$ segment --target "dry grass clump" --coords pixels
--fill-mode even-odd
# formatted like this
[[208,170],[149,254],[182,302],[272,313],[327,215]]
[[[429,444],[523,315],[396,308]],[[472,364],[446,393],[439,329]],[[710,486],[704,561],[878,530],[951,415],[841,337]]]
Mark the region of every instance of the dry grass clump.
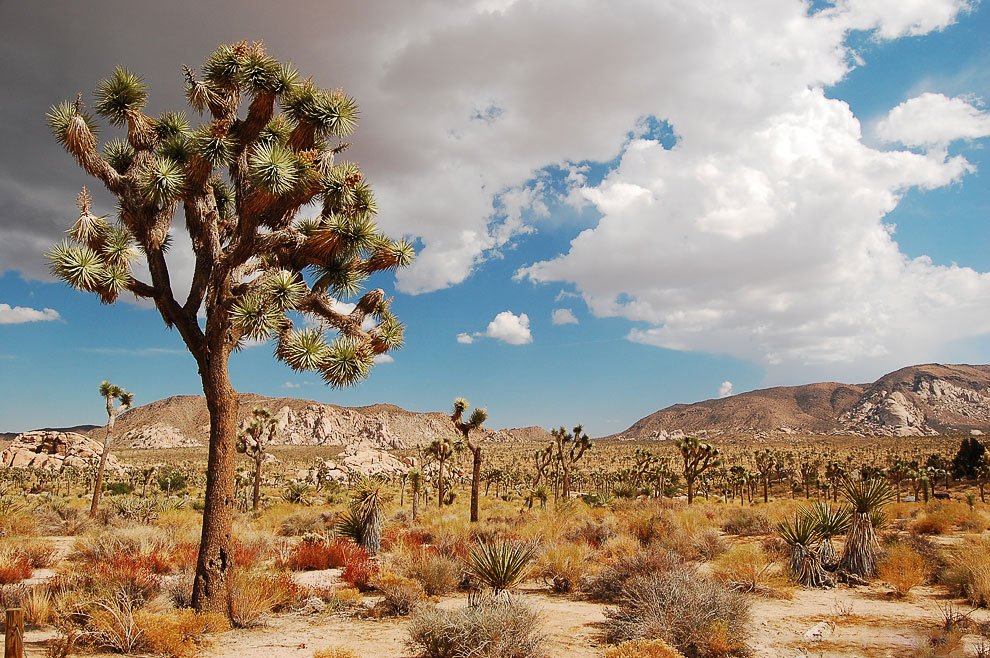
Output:
[[224,615],[217,613],[197,613],[190,609],[178,609],[159,613],[140,611],[135,614],[135,622],[143,632],[140,639],[139,646],[141,652],[171,658],[187,658],[200,655],[208,640],[207,636],[229,630],[229,623]]
[[23,551],[8,545],[0,547],[0,585],[18,583],[30,577],[33,571],[32,566],[28,557]]
[[651,640],[631,640],[606,648],[602,658],[684,658],[684,655],[660,638]]
[[974,606],[985,607],[990,606],[990,542],[984,541],[969,540],[956,547],[949,553],[948,564],[940,579],[942,583],[948,586]]
[[626,584],[624,596],[620,599],[618,609],[606,611],[606,640],[611,643],[642,639],[662,639],[680,651],[688,658],[716,658],[747,655],[747,624],[749,616],[749,605],[743,595],[698,574],[697,570],[687,565],[682,565],[666,571],[657,571],[634,578]]
[[353,650],[345,648],[334,647],[332,648],[324,649],[316,651],[313,655],[313,658],[360,658]]
[[773,530],[773,523],[767,516],[763,508],[759,509],[737,507],[728,512],[721,526],[724,533],[744,536],[765,535],[770,534]]
[[588,572],[591,561],[592,550],[585,544],[560,543],[549,546],[538,557],[535,568],[535,574],[543,579],[546,584],[556,593],[569,593],[580,583],[583,576]]
[[618,526],[613,516],[585,519],[579,524],[568,529],[564,535],[564,539],[571,542],[581,541],[594,548],[599,548],[606,542],[619,534]]
[[541,629],[540,614],[532,607],[516,599],[503,598],[484,605],[447,610],[425,605],[415,609],[408,627],[409,639],[406,643],[426,658],[541,658],[548,656],[547,637]]
[[925,583],[929,577],[929,566],[923,556],[913,550],[908,544],[897,542],[888,547],[886,557],[879,563],[877,573],[878,577],[892,586],[896,597],[906,597],[912,588]]
[[706,529],[694,538],[693,545],[695,551],[703,561],[710,561],[714,560],[724,553],[728,548],[726,541],[721,536],[718,531],[711,529]]
[[54,543],[46,539],[37,538],[25,541],[18,546],[19,550],[24,553],[33,568],[47,568],[53,565],[58,555],[58,550]]
[[292,609],[307,595],[306,589],[295,583],[289,574],[284,573],[274,574],[254,573],[238,569],[234,574],[231,583],[231,621],[236,628],[249,628],[263,625],[269,613]]
[[789,594],[780,589],[780,577],[775,578],[773,571],[774,562],[758,543],[748,543],[734,546],[720,556],[713,565],[713,575],[716,580],[738,591],[750,593],[756,593],[768,596],[790,598]]
[[618,602],[623,598],[628,583],[635,578],[676,568],[683,564],[683,558],[672,552],[657,547],[648,550],[621,557],[614,562],[605,566],[594,576],[583,583],[582,590],[590,600],[604,602]]
[[24,597],[22,605],[27,623],[39,627],[49,625],[55,616],[55,603],[53,598],[46,588],[39,586],[31,588]]
[[397,563],[397,567],[401,574],[420,583],[425,591],[430,596],[442,596],[456,589],[462,578],[462,564],[431,549],[420,549],[413,552]]
[[428,600],[425,590],[420,583],[412,579],[390,572],[376,574],[373,582],[375,589],[383,595],[383,599],[375,606],[374,613],[380,616],[405,616],[411,613],[415,607]]
[[951,515],[941,510],[936,510],[927,513],[919,517],[909,524],[908,529],[912,534],[927,535],[943,535],[951,532],[953,525],[953,521]]

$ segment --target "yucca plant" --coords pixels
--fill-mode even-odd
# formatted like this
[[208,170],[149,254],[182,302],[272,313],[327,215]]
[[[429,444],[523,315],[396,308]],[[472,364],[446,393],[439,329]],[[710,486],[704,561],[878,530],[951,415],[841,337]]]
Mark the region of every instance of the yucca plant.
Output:
[[894,498],[894,492],[886,479],[878,477],[855,481],[848,477],[843,480],[843,493],[850,506],[851,519],[842,556],[839,562],[839,568],[863,578],[870,578],[875,574],[877,558],[880,549],[875,530],[878,525],[882,526],[885,521],[884,507]]
[[352,496],[351,508],[340,516],[336,527],[338,534],[350,538],[360,545],[372,555],[377,554],[381,546],[381,523],[387,498],[381,482],[370,479],[364,479],[358,483],[356,491]]
[[468,571],[492,589],[494,598],[499,596],[524,579],[528,572],[530,564],[536,552],[536,545],[519,543],[504,539],[480,543],[472,550],[467,560]]
[[826,503],[820,501],[805,510],[805,514],[815,523],[821,537],[818,546],[818,553],[823,565],[829,567],[833,566],[839,561],[831,538],[846,533],[850,523],[850,509],[842,505],[834,507]]
[[793,520],[785,520],[778,524],[777,529],[778,533],[791,549],[789,568],[796,581],[803,586],[813,588],[825,588],[834,586],[835,582],[832,576],[824,570],[820,556],[814,547],[822,538],[822,534],[815,519],[808,512],[795,514]]

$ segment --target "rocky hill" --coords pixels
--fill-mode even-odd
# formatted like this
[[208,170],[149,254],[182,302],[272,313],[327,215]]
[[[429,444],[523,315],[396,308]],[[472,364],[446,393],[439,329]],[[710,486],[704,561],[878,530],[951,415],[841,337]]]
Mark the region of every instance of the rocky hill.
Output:
[[668,407],[639,420],[626,430],[610,438],[675,438],[688,434],[723,436],[783,434],[823,434],[877,436],[930,436],[953,433],[990,433],[990,366],[928,364],[904,368],[888,374],[871,384],[820,383],[789,387],[777,387],[743,393],[725,398]]
[[[294,445],[341,445],[364,444],[383,449],[407,448],[428,442],[437,437],[455,435],[456,431],[448,416],[440,412],[419,413],[407,411],[394,405],[384,404],[350,408],[291,398],[271,398],[249,393],[240,395],[238,418],[242,427],[255,406],[267,406],[279,420],[274,443]],[[204,396],[174,396],[126,411],[117,417],[115,446],[121,448],[156,448],[206,445],[209,435],[209,418]],[[516,429],[488,430],[486,440],[502,442],[547,440],[551,437],[547,431],[537,427]],[[89,434],[102,439],[102,429],[95,429]]]

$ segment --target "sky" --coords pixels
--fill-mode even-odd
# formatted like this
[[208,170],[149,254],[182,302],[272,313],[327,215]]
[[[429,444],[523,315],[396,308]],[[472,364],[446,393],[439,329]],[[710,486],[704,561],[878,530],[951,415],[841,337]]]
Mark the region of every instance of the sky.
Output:
[[[98,214],[114,213],[114,203],[51,138],[44,120],[49,106],[82,93],[89,104],[98,81],[120,64],[142,76],[150,91],[148,114],[185,108],[181,64],[197,67],[219,43],[263,39],[270,55],[291,62],[323,88],[342,88],[357,99],[362,115],[346,158],[359,162],[378,199],[378,224],[388,235],[412,239],[418,253],[413,266],[372,281],[394,297],[393,310],[408,327],[405,347],[377,365],[369,379],[350,389],[330,390],[313,374],[296,374],[272,358],[270,345],[256,345],[231,357],[231,380],[238,390],[352,406],[388,402],[416,411],[446,410],[459,395],[489,410],[489,427],[583,425],[594,437],[617,432],[659,408],[773,386],[829,380],[861,384],[913,363],[990,363],[990,110],[990,5],[962,0],[747,0],[541,1],[533,0],[314,2],[76,2],[0,3],[0,114],[0,432],[106,421],[98,384],[105,379],[134,392],[136,404],[202,391],[194,362],[154,309],[125,298],[110,307],[52,280],[42,254],[73,224],[79,187],[90,185]],[[176,219],[169,262],[177,289],[190,280],[192,260],[181,217]]]

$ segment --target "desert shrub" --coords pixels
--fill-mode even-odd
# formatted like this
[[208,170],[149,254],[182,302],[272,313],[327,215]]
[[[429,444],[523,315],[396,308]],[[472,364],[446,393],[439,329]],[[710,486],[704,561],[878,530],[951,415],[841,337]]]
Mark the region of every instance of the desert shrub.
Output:
[[912,588],[927,581],[929,568],[922,556],[917,553],[908,545],[897,541],[889,547],[885,557],[878,566],[877,576],[891,585],[896,595],[900,597],[906,596]]
[[332,526],[332,516],[329,526],[327,520],[328,516],[312,508],[294,511],[283,518],[278,526],[278,534],[289,537],[300,536],[310,533],[322,533]]
[[233,560],[235,566],[248,568],[258,563],[268,554],[272,546],[271,536],[263,533],[252,533],[235,537],[231,543],[231,552]]
[[112,596],[94,601],[88,606],[87,619],[87,635],[91,642],[98,647],[125,654],[135,653],[139,648],[145,629],[136,622],[135,615],[138,606],[129,592],[119,589]]
[[27,623],[37,626],[44,626],[49,624],[52,620],[55,613],[55,607],[53,598],[45,588],[37,586],[31,588],[24,597],[22,605]]
[[142,631],[138,646],[142,652],[169,658],[187,658],[201,654],[201,649],[207,641],[205,636],[229,630],[229,624],[225,616],[218,613],[197,613],[190,609],[178,609],[160,613],[141,611],[134,614],[135,622]]
[[953,549],[948,559],[948,564],[940,580],[957,594],[966,598],[969,603],[975,606],[986,607],[990,604],[990,543],[969,541]]
[[18,550],[11,546],[4,546],[0,548],[0,585],[18,583],[30,577],[33,570],[28,556],[22,551]]
[[617,609],[606,611],[606,640],[611,643],[642,639],[662,639],[680,651],[688,658],[716,658],[726,656],[740,656],[748,654],[746,625],[749,617],[749,605],[744,597],[721,584],[703,577],[693,568],[683,565],[664,572],[655,572],[634,578],[626,584],[626,589]]
[[770,534],[773,530],[773,525],[763,509],[758,510],[751,508],[738,507],[731,509],[722,524],[722,529],[725,533],[730,534],[746,536]]
[[639,553],[641,549],[639,542],[631,536],[623,533],[610,538],[603,543],[598,552],[601,559],[610,562]]
[[606,648],[602,658],[685,658],[682,654],[662,639],[655,639],[651,640],[631,640]]
[[421,606],[415,610],[408,627],[409,646],[420,651],[425,658],[541,658],[548,655],[546,635],[542,632],[540,615],[535,609],[519,600],[506,598],[483,605],[446,610],[430,606]]
[[348,561],[344,564],[341,575],[342,579],[352,587],[356,588],[361,591],[367,591],[372,589],[371,582],[378,570],[377,564],[365,550],[360,548],[360,553],[356,552],[349,557]]
[[726,542],[716,530],[712,529],[708,529],[701,532],[693,541],[693,547],[696,553],[705,561],[711,561],[715,559],[725,552],[728,548]]
[[639,541],[642,546],[647,546],[661,538],[667,536],[672,532],[674,525],[669,516],[659,513],[650,512],[634,516],[628,520],[628,532]]
[[334,647],[336,648],[331,648],[319,650],[314,653],[313,658],[359,658],[355,652],[349,649]]
[[47,568],[54,564],[55,560],[58,555],[58,550],[54,543],[49,540],[37,538],[26,541],[20,544],[19,549],[27,558],[33,568]]
[[387,616],[404,616],[410,614],[416,606],[427,601],[427,596],[423,587],[415,580],[390,572],[385,572],[377,574],[373,580],[375,589],[381,593],[383,598],[375,607],[375,612],[380,615]]
[[618,527],[613,517],[604,517],[602,518],[593,518],[584,520],[581,524],[568,530],[564,536],[566,540],[571,542],[582,541],[594,548],[599,548],[608,540],[618,535]]
[[560,543],[547,547],[539,556],[536,563],[535,572],[555,593],[570,593],[580,582],[582,577],[587,572],[591,556],[591,549],[583,544]]
[[586,580],[582,585],[582,591],[590,600],[605,602],[618,602],[623,596],[628,582],[635,578],[657,572],[662,572],[677,567],[683,563],[683,558],[676,554],[662,549],[654,548],[649,550],[621,557],[611,564],[606,565],[594,576]]
[[939,581],[942,575],[948,566],[946,552],[934,542],[925,536],[908,534],[897,538],[898,541],[909,547],[916,553],[922,557],[924,563],[927,567],[927,578],[925,582],[930,584]]
[[236,570],[232,576],[230,588],[230,620],[235,628],[249,628],[263,625],[269,613],[273,611],[277,602],[271,587],[270,579],[262,575],[240,570]]
[[462,568],[459,563],[434,551],[421,549],[415,552],[408,561],[400,569],[402,574],[419,582],[423,587],[426,593],[431,596],[442,596],[454,590],[461,579]]
[[768,557],[759,544],[748,543],[734,546],[723,554],[716,560],[713,571],[715,579],[738,591],[768,594],[773,592],[768,583],[770,579],[769,573],[774,562]]
[[952,531],[953,524],[952,517],[947,513],[941,510],[934,510],[923,515],[912,522],[908,527],[909,531],[914,534],[929,535],[943,535]]

